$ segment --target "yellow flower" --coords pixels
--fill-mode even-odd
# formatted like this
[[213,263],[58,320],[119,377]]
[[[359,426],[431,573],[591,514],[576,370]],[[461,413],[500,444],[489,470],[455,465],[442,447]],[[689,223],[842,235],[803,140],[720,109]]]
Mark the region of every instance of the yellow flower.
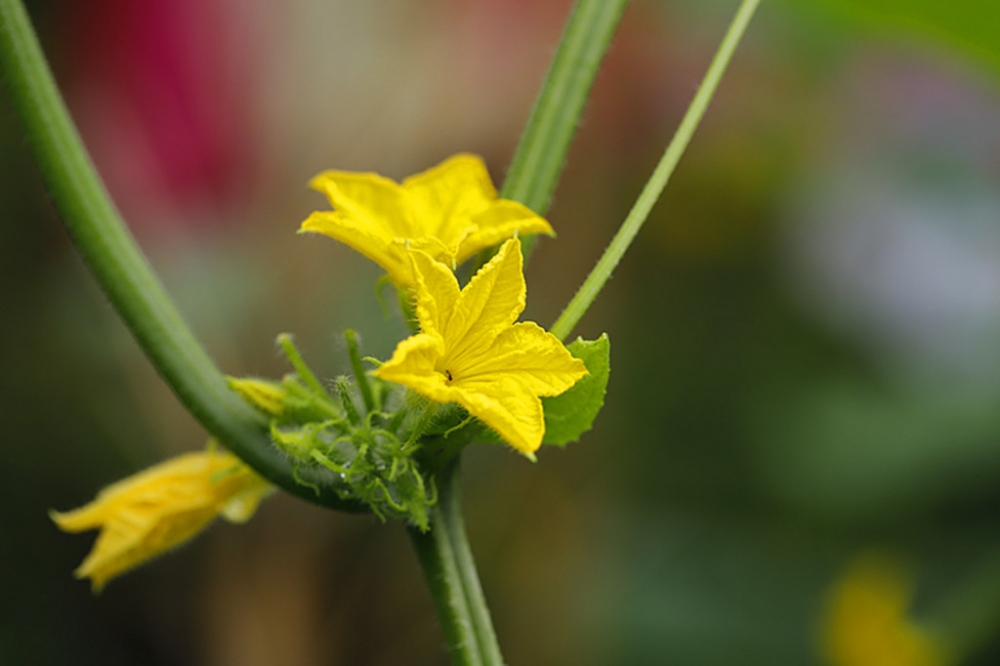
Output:
[[823,650],[829,663],[835,666],[942,666],[952,662],[946,658],[943,648],[928,631],[907,617],[907,612],[912,596],[912,583],[898,567],[879,555],[870,553],[858,557],[832,591],[827,605],[822,636]]
[[541,444],[545,428],[540,396],[555,396],[565,391],[588,372],[581,360],[574,358],[557,338],[532,322],[514,323],[525,307],[526,287],[522,272],[522,256],[518,238],[508,240],[494,258],[461,290],[451,270],[422,251],[411,251],[417,316],[422,332],[399,343],[392,358],[374,372],[381,379],[402,384],[439,403],[456,402],[492,428],[512,446],[530,457]]
[[409,285],[412,280],[406,247],[421,249],[437,260],[453,266],[466,260],[482,249],[495,245],[518,233],[554,233],[549,223],[521,204],[510,200],[499,199],[481,158],[470,154],[458,154],[424,172],[408,177],[400,184],[374,173],[324,171],[311,181],[310,186],[326,195],[335,210],[314,212],[301,226],[301,231],[322,233],[346,244],[383,267],[397,285]]
[[100,533],[90,553],[73,574],[78,578],[90,578],[95,592],[99,592],[108,581],[189,540],[207,527],[218,514],[233,522],[244,522],[252,516],[261,500],[271,489],[270,484],[247,467],[234,455],[221,451],[204,451],[182,455],[159,464],[105,488],[92,502],[78,509],[64,513],[51,512],[51,517],[60,529],[67,532],[79,532],[100,528]]

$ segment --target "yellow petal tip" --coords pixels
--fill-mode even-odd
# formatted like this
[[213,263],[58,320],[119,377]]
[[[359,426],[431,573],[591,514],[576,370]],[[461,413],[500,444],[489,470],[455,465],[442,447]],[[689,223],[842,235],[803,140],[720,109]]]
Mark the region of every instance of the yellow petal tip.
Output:
[[50,511],[49,516],[61,530],[73,532],[99,528],[99,534],[91,551],[74,573],[77,578],[90,578],[95,593],[99,593],[107,582],[188,541],[206,528],[217,515],[231,512],[239,519],[249,518],[259,501],[269,491],[270,485],[242,463],[240,459],[228,452],[207,450],[182,455],[159,464],[102,490],[94,500],[80,509],[64,513]]

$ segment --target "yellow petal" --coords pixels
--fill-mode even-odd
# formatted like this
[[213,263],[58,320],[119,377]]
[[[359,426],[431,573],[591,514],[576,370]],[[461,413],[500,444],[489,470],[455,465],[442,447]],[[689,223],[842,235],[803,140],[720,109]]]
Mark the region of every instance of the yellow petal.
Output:
[[391,359],[375,370],[374,374],[381,379],[407,386],[430,398],[439,402],[449,402],[453,399],[447,391],[447,377],[434,369],[443,351],[443,342],[439,336],[427,333],[421,333],[399,342]]
[[360,221],[339,211],[313,212],[301,225],[300,231],[319,233],[330,237],[342,242],[379,265],[387,271],[391,279],[397,284],[408,284],[411,280],[410,264],[406,254],[405,246],[398,242],[397,238],[390,235],[381,227],[368,224],[364,219]]
[[106,488],[90,503],[79,509],[65,513],[51,512],[52,518],[62,530],[72,532],[100,528],[100,533],[89,555],[75,572],[76,577],[90,577],[95,591],[99,591],[109,580],[189,540],[202,530],[223,510],[238,518],[248,518],[263,496],[269,491],[269,485],[229,452],[204,451],[183,455],[164,462]]
[[415,236],[433,236],[455,249],[470,227],[474,227],[473,216],[485,210],[496,201],[496,192],[482,159],[472,154],[459,154],[449,158],[437,166],[405,179],[402,184],[412,217],[419,227]]
[[447,246],[439,239],[435,237],[421,237],[423,238],[405,239],[396,239],[395,242],[404,252],[408,250],[418,250],[424,252],[435,260],[442,263],[453,269],[455,262],[453,250]]
[[499,335],[486,353],[470,360],[470,364],[463,366],[448,367],[456,386],[463,387],[466,381],[489,382],[493,377],[506,376],[514,377],[536,396],[554,396],[563,393],[588,373],[583,361],[572,356],[562,343],[556,337],[533,322],[522,322],[509,327]]
[[544,417],[540,400],[531,388],[514,376],[506,375],[473,378],[466,381],[451,383],[446,374],[435,369],[435,364],[440,355],[441,342],[435,335],[419,334],[400,342],[391,360],[378,368],[375,373],[379,378],[406,386],[439,403],[457,402],[496,431],[515,448],[525,453],[531,453],[539,448],[544,432]]
[[116,522],[110,524],[102,530],[91,551],[74,573],[77,578],[90,578],[94,592],[100,592],[109,581],[166,552],[188,541],[206,528],[215,516],[215,511],[205,507],[195,507],[185,511],[176,511],[169,522],[157,521],[147,514],[123,510],[116,518]]
[[524,309],[526,301],[526,287],[522,271],[522,259],[520,243],[516,237],[506,242],[499,251],[470,281],[462,291],[453,309],[452,315],[442,332],[447,349],[445,361],[462,367],[471,363],[471,358],[484,352],[500,333],[512,325]]
[[549,223],[522,204],[511,200],[500,199],[492,203],[488,208],[472,217],[474,230],[462,240],[456,252],[456,262],[461,263],[483,249],[499,244],[515,235],[543,233],[554,237],[555,233]]
[[501,375],[488,378],[475,378],[450,387],[453,400],[460,404],[494,430],[514,448],[529,455],[539,448],[545,431],[543,408],[540,400],[531,388],[514,376]]
[[455,306],[460,297],[460,289],[456,278],[449,268],[421,251],[411,251],[410,257],[415,286],[416,304],[416,314],[422,331],[436,335],[442,335],[452,317]]
[[360,173],[331,170],[320,173],[309,183],[312,188],[325,194],[333,207],[360,227],[368,229],[376,236],[411,238],[425,235],[419,225],[412,219],[401,187],[396,183],[375,173],[365,172]]

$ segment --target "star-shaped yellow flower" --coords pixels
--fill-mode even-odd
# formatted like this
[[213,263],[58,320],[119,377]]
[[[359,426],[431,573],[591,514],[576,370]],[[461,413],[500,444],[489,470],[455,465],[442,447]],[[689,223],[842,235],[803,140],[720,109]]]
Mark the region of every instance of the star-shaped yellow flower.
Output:
[[469,154],[458,154],[424,172],[408,177],[400,184],[374,173],[360,173],[329,170],[317,175],[309,185],[327,196],[335,210],[314,212],[301,226],[301,231],[322,233],[346,244],[382,266],[397,285],[408,285],[412,282],[411,265],[407,255],[407,247],[423,250],[435,259],[453,266],[466,260],[482,249],[501,243],[515,234],[554,233],[548,222],[521,204],[511,200],[499,199],[481,157]]
[[419,250],[411,252],[416,311],[422,332],[401,342],[388,362],[374,372],[381,379],[402,384],[439,403],[457,402],[489,426],[515,448],[529,456],[540,447],[545,428],[540,396],[555,396],[567,390],[587,372],[583,362],[573,357],[558,339],[533,322],[514,323],[526,305],[526,287],[522,271],[522,255],[518,238],[509,239],[495,256],[462,290],[449,267]]
[[95,592],[99,592],[108,581],[191,539],[208,526],[216,516],[221,515],[231,522],[244,522],[252,516],[261,500],[271,489],[270,484],[247,467],[234,455],[221,451],[203,451],[183,455],[166,461],[105,488],[92,502],[78,509],[64,513],[51,512],[51,517],[60,529],[71,533],[100,528],[100,533],[90,553],[73,574],[78,578],[90,578]]

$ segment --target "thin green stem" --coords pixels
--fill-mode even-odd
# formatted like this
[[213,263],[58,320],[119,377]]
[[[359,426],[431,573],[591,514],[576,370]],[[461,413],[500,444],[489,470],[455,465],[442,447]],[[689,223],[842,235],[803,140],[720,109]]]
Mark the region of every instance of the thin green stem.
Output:
[[277,342],[279,346],[291,365],[302,381],[318,395],[325,398],[329,396],[329,393],[305,362],[294,343],[292,336],[288,333],[282,333],[277,336]]
[[356,333],[353,329],[348,329],[344,331],[344,335],[347,346],[353,374],[361,392],[366,411],[370,413],[375,407],[375,402],[369,380],[363,365]]
[[360,426],[362,422],[362,418],[354,402],[351,390],[349,379],[345,376],[341,376],[336,379],[335,385],[340,402],[350,424],[356,427]]
[[33,150],[49,192],[76,247],[104,291],[152,363],[183,404],[211,434],[263,476],[295,495],[332,507],[355,509],[341,500],[331,488],[322,488],[318,494],[294,480],[290,463],[270,442],[266,419],[229,388],[225,378],[189,330],[123,222],[100,181],[71,120],[45,60],[23,5],[19,0],[0,0],[0,73]]
[[416,527],[409,527],[409,533],[426,578],[448,648],[454,663],[460,666],[501,666],[503,661],[466,537],[460,505],[457,458],[443,468],[437,480],[439,491],[438,503],[430,510],[430,531],[422,534]]
[[551,328],[551,333],[564,340],[568,336],[598,295],[645,221],[666,185],[700,122],[760,0],[743,0],[715,56],[701,85],[664,154],[625,220],[606,250],[571,301]]

